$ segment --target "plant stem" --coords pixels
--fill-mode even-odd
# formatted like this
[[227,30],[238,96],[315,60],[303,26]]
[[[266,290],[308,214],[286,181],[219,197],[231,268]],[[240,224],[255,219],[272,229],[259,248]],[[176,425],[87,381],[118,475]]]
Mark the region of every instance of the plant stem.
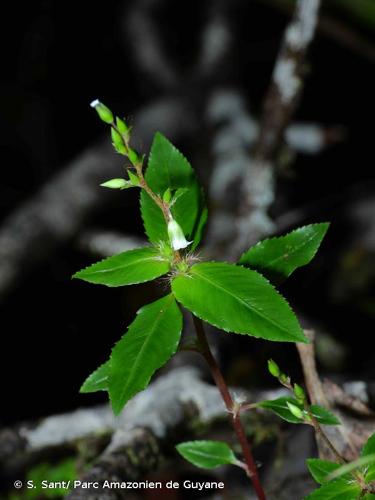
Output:
[[233,427],[242,450],[243,456],[245,460],[247,473],[252,482],[255,491],[259,500],[267,500],[259,478],[256,464],[254,460],[250,446],[247,440],[245,431],[238,411],[230,393],[227,385],[216,361],[212,353],[206,337],[202,321],[194,315],[192,315],[195,328],[200,346],[200,351],[207,362],[213,378],[225,404],[227,411],[232,415],[231,419]]
[[337,450],[326,434],[324,432],[319,423],[313,415],[309,412],[315,432],[315,433],[321,437],[321,438],[332,452],[336,458],[341,464],[345,464],[347,462],[345,460]]

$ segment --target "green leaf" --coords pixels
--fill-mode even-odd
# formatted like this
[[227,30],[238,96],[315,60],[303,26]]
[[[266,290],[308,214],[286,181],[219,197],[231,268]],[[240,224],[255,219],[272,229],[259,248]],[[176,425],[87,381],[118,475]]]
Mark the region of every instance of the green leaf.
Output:
[[[189,240],[194,239],[204,205],[203,195],[191,166],[187,160],[161,133],[155,135],[145,176],[147,182],[153,191],[162,197],[167,190],[173,191],[183,188],[173,205],[171,209],[174,218],[182,228],[184,233]],[[162,213],[160,209],[143,189],[141,195],[141,212],[146,232],[151,242],[156,244],[162,241],[168,241],[167,227]]]
[[363,447],[361,454],[361,456],[365,456],[367,455],[374,454],[375,452],[375,433],[373,433],[369,438]]
[[340,467],[340,464],[334,462],[318,459],[307,459],[307,465],[310,472],[316,482],[320,484],[324,484],[327,480],[327,476],[332,472]]
[[290,423],[301,423],[301,420],[291,413],[288,406],[288,402],[297,405],[295,406],[300,406],[297,400],[291,397],[285,396],[287,397],[281,397],[274,400],[269,400],[261,401],[255,405],[265,409],[270,410],[284,420]]
[[[301,420],[294,415],[290,410],[288,403],[298,407],[303,411],[303,404],[293,397],[285,396],[286,397],[281,397],[274,400],[268,400],[257,403],[256,406],[272,411],[280,417],[290,423],[301,423]],[[310,408],[312,413],[319,423],[327,425],[339,425],[340,422],[334,415],[324,408],[317,405],[312,405]],[[305,410],[303,414],[306,414]]]
[[74,274],[72,278],[77,278],[95,284],[101,284],[112,287],[141,283],[152,280],[167,273],[170,267],[167,259],[161,255],[157,249],[150,247],[146,247],[121,253],[98,262]]
[[130,183],[131,181],[132,186],[140,186],[140,181],[138,175],[133,172],[129,169],[127,171],[129,177]]
[[211,469],[222,465],[231,464],[237,465],[238,461],[232,450],[226,443],[219,441],[205,441],[191,441],[182,443],[176,446],[177,451],[188,461],[198,467]]
[[294,270],[309,263],[315,255],[329,227],[329,223],[321,223],[304,226],[293,231],[284,236],[267,239],[260,242],[251,248],[241,256],[239,263],[256,270],[266,276],[273,281],[279,282],[284,280],[292,274]]
[[[361,456],[365,456],[372,455],[375,453],[375,433],[370,436],[370,437],[365,444],[361,453]],[[368,466],[365,476],[366,483],[367,482],[374,481],[375,479],[375,463]]]
[[307,500],[355,500],[360,497],[361,489],[357,482],[346,480],[342,478],[325,484],[313,492],[304,499]]
[[163,198],[162,196],[163,201],[169,204],[171,202],[172,198],[172,193],[170,189],[171,188],[167,188],[163,194]]
[[172,290],[177,300],[195,315],[213,325],[226,331],[250,335],[275,341],[307,342],[305,338],[297,319],[287,302],[273,287],[266,279],[256,272],[232,264],[209,262],[196,264],[191,267],[187,274],[176,275],[172,283]]
[[127,332],[116,345],[112,351],[111,360],[111,366],[109,378],[109,393],[114,413],[118,414],[126,403],[138,392],[144,389],[148,384],[153,373],[167,362],[170,357],[176,352],[180,338],[182,327],[182,314],[171,294],[145,306],[139,310],[136,318],[129,327]]
[[57,484],[55,488],[43,488],[42,481],[46,481],[55,483],[59,483],[63,481],[72,483],[77,477],[76,463],[74,458],[67,458],[55,464],[47,463],[43,462],[33,467],[27,472],[26,479],[28,481],[33,481],[34,487],[26,490],[25,494],[21,498],[35,499],[46,498],[60,498],[68,495],[72,487],[62,488]]
[[319,423],[326,425],[341,425],[341,423],[339,419],[333,414],[329,411],[323,407],[318,405],[311,405],[310,408],[313,414]]
[[108,391],[108,382],[110,367],[110,362],[108,361],[103,364],[87,377],[87,378],[81,387],[80,390],[81,393],[90,393],[100,391]]
[[191,251],[194,251],[197,247],[201,241],[203,234],[204,228],[206,224],[208,217],[208,211],[207,207],[204,206],[203,208],[195,229],[193,238],[193,242],[191,247]]

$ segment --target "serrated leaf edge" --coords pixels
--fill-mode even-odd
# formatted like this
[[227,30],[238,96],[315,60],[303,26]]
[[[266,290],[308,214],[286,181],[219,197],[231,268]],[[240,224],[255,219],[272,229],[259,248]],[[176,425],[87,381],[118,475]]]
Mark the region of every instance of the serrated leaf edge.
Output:
[[[250,269],[242,265],[238,265],[224,261],[216,262],[218,261],[206,261],[203,263],[214,263],[227,264],[236,267],[242,267],[244,270],[256,273],[258,275],[266,281],[286,304],[289,308],[298,321],[298,319],[294,311],[287,300],[274,286],[270,281],[257,271]],[[208,322],[217,328],[224,331],[228,333],[234,333],[238,334],[251,336],[255,338],[264,338],[259,336],[234,330],[230,330],[212,322]],[[287,342],[310,343],[309,339],[303,335],[305,339],[305,341],[301,339],[287,340],[277,339],[265,339],[274,342]],[[176,297],[177,302],[181,303],[185,308],[192,312],[195,316],[204,321],[207,322],[204,318],[199,315],[196,311],[189,309]],[[185,275],[188,277],[193,278],[189,273],[195,266],[200,264],[194,264]],[[173,290],[173,280],[172,282],[172,292]],[[302,327],[300,332],[303,332]]]
[[[315,223],[306,225],[295,229],[284,235],[275,236],[261,240],[251,247],[241,255],[238,264],[241,265],[247,265],[241,262],[242,258],[244,258],[246,254],[250,253],[252,249],[254,249],[269,241],[282,240],[309,227],[326,226],[326,228],[322,238],[315,250],[312,256],[307,263],[297,267],[302,267],[308,264],[314,258],[318,251],[322,242],[322,241],[330,226],[330,222],[323,222],[319,223]],[[311,242],[315,235],[312,235],[309,239],[302,242],[300,244],[293,248],[293,253],[295,253],[310,242]],[[269,262],[269,266],[282,259],[279,257]],[[294,272],[293,270],[286,276],[288,277]],[[251,267],[250,262],[247,266]]]

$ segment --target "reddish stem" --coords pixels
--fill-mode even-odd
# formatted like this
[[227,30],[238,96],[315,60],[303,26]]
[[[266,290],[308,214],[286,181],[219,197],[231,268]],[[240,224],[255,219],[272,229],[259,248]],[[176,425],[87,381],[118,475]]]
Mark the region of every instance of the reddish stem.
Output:
[[233,427],[242,450],[243,455],[246,465],[247,473],[251,480],[255,491],[259,500],[267,500],[259,478],[256,464],[254,460],[250,446],[247,440],[245,431],[238,412],[235,407],[232,397],[218,365],[212,353],[206,337],[202,321],[193,314],[193,320],[200,346],[200,351],[206,360],[211,372],[213,378],[225,404],[227,410],[230,414]]

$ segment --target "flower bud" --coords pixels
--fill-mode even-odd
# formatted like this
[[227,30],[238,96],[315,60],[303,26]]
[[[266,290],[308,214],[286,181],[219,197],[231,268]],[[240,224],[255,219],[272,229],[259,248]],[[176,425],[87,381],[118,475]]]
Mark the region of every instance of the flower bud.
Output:
[[282,373],[281,373],[279,377],[280,382],[285,385],[289,385],[290,381],[290,379],[286,374]]
[[306,395],[304,390],[301,386],[296,383],[295,383],[293,388],[295,396],[296,396],[298,400],[303,401],[306,399]]
[[172,217],[168,223],[168,233],[171,244],[173,250],[179,250],[185,248],[193,242],[186,240],[185,236],[179,224]]
[[114,147],[117,152],[124,155],[127,153],[127,149],[122,138],[120,133],[112,127],[111,130],[111,135]]
[[90,106],[96,110],[98,114],[102,121],[109,124],[113,123],[114,118],[112,113],[111,110],[97,99],[94,99],[90,104]]
[[304,418],[303,412],[299,407],[288,401],[287,400],[287,405],[291,413],[297,418],[303,420]]
[[134,165],[138,164],[140,162],[140,158],[138,154],[135,150],[129,148],[128,152],[127,152],[129,160]]
[[100,185],[100,186],[105,187],[112,189],[124,189],[128,187],[130,183],[124,179],[120,178],[116,178],[107,181],[101,184]]
[[279,378],[281,372],[277,364],[271,359],[269,359],[268,362],[268,370],[273,377]]
[[130,127],[126,124],[124,120],[123,120],[118,117],[116,117],[116,125],[120,133],[124,135],[124,136],[128,136],[130,131]]

